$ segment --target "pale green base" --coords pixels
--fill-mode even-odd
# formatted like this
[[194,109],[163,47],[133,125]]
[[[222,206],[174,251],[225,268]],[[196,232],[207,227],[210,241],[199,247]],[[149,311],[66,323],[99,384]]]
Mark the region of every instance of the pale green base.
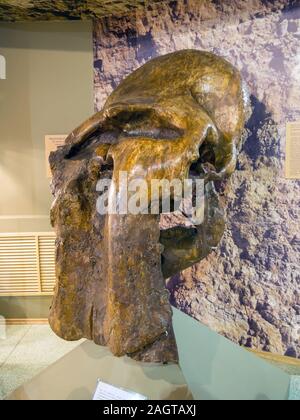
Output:
[[285,372],[267,362],[212,331],[195,320],[174,308],[174,328],[180,356],[180,363],[183,373],[193,395],[196,400],[289,400],[290,381],[291,377]]
[[294,401],[300,401],[300,376],[292,376],[291,379],[291,384],[290,389],[289,400]]

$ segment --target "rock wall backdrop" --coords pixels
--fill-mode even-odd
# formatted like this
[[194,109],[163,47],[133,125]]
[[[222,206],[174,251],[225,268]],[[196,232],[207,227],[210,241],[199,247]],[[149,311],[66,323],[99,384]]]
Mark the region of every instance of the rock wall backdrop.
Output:
[[300,358],[300,268],[299,264],[300,242],[300,181],[286,180],[284,176],[285,148],[285,130],[287,121],[300,121],[300,1],[179,0],[151,6],[136,14],[120,18],[105,18],[96,22],[94,29],[95,106],[97,110],[101,108],[106,98],[124,77],[153,57],[177,50],[188,48],[211,51],[224,57],[240,69],[249,87],[252,100],[253,114],[247,126],[247,136],[235,175],[226,184],[218,186],[227,210],[227,231],[218,249],[205,260],[170,280],[168,285],[174,305],[233,341],[252,348]]

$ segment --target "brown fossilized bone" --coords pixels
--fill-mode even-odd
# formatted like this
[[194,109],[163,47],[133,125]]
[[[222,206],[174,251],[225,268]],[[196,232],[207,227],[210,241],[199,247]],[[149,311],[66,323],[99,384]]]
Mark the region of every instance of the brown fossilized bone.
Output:
[[[61,337],[67,340],[89,339],[100,345],[107,345],[116,356],[129,355],[139,360],[157,362],[177,361],[177,351],[172,328],[172,312],[165,284],[165,279],[203,259],[219,242],[223,234],[225,223],[223,214],[213,182],[229,176],[235,169],[241,134],[244,126],[247,98],[239,72],[226,61],[210,53],[187,50],[154,59],[126,78],[108,99],[103,109],[69,135],[66,146],[50,156],[55,200],[50,214],[57,234],[57,284],[50,316],[51,327]],[[189,176],[205,178],[205,220],[201,225],[185,227],[183,223],[169,229],[160,228],[160,215],[142,214],[109,214],[102,217],[96,210],[98,180],[107,177],[117,182],[121,170],[127,172],[129,180],[144,179],[149,185],[152,179],[183,180]]]

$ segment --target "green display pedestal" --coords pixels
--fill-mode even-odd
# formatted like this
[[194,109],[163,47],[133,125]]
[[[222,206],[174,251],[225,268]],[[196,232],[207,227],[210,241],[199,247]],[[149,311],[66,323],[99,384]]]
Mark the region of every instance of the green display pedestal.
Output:
[[174,308],[174,328],[179,350],[181,368],[195,400],[288,400],[291,379],[289,375],[221,336],[217,334],[190,317]]

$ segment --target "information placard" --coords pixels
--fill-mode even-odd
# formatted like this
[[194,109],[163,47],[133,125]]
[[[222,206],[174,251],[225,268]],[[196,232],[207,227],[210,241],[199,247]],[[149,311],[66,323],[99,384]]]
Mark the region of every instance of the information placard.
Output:
[[135,392],[125,390],[106,383],[99,380],[98,383],[96,391],[93,399],[94,401],[101,400],[147,400],[147,397],[144,396]]
[[45,151],[46,165],[46,169],[47,177],[50,178],[52,177],[51,170],[49,162],[49,159],[50,153],[55,151],[60,147],[64,146],[67,135],[46,135],[45,138]]
[[300,179],[300,122],[293,122],[287,124],[286,142],[286,178],[291,179]]

